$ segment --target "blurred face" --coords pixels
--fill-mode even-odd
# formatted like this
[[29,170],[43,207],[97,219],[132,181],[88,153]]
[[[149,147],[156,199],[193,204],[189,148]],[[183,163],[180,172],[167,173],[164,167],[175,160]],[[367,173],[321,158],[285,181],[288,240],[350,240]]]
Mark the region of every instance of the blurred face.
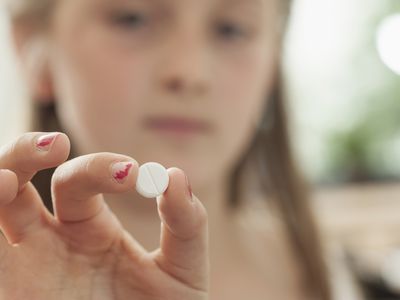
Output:
[[270,91],[275,70],[277,3],[271,0],[70,0],[60,1],[53,16],[53,25],[51,29],[50,72],[59,115],[63,127],[70,136],[78,154],[105,151],[121,153],[132,156],[140,163],[156,161],[168,167],[176,166],[186,171],[191,179],[193,186],[205,186],[224,177],[251,140]]

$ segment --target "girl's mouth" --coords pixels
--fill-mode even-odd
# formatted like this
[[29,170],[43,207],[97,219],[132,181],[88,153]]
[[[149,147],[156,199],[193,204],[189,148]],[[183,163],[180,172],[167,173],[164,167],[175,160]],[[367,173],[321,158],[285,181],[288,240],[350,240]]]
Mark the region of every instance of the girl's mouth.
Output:
[[177,135],[183,135],[204,134],[208,132],[211,128],[209,123],[199,120],[192,119],[172,116],[163,116],[159,117],[151,117],[146,119],[144,123],[145,127],[159,132],[161,133]]

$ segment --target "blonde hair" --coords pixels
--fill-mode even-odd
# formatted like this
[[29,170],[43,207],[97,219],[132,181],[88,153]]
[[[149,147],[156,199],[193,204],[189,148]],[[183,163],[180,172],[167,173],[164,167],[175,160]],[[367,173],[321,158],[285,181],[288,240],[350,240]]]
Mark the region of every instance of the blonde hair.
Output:
[[[279,79],[272,94],[272,98],[264,114],[263,123],[269,125],[260,128],[247,150],[237,163],[231,175],[230,194],[228,206],[232,209],[237,209],[243,199],[239,199],[241,177],[247,164],[255,162],[265,193],[281,215],[294,250],[305,274],[305,284],[310,294],[317,299],[330,300],[331,296],[327,270],[323,255],[319,234],[310,208],[308,187],[296,167],[293,157],[289,134],[285,100],[282,94],[282,79],[277,75]],[[12,21],[19,26],[31,26],[31,28],[46,28],[56,0],[9,0],[8,6]],[[31,129],[35,131],[62,131],[56,113],[54,101],[49,104],[43,104],[35,103],[32,112],[32,124]],[[50,180],[53,170],[46,170],[39,173],[32,181],[39,191],[47,207],[52,211],[50,189]],[[287,19],[289,12],[290,0],[283,0],[284,15],[283,19]],[[73,150],[70,157],[74,157]]]

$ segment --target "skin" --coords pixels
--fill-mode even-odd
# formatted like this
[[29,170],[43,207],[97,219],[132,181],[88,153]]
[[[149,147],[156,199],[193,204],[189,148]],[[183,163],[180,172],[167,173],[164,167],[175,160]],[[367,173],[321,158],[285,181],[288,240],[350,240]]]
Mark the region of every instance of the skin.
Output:
[[[0,239],[0,295],[2,299],[161,299],[165,296],[169,299],[208,299],[207,213],[198,198],[189,201],[182,170],[170,169],[171,184],[165,194],[157,199],[160,217],[163,221],[161,247],[150,253],[144,250],[122,226],[118,220],[105,204],[102,193],[121,193],[131,188],[137,177],[138,165],[132,158],[110,153],[99,153],[82,156],[62,164],[68,156],[70,145],[68,137],[64,134],[58,135],[48,151],[38,150],[34,143],[41,134],[29,133],[1,149],[0,164],[2,170],[0,174],[0,224],[6,238]],[[52,188],[55,211],[54,217],[45,209],[37,192],[29,181],[37,170],[59,165],[52,180]],[[132,162],[131,172],[122,184],[114,180],[110,168],[115,162]],[[185,217],[181,216],[178,211],[185,212]]]
[[[187,172],[196,192],[209,190],[211,182],[223,183],[230,169],[249,142],[259,118],[271,85],[274,71],[274,31],[272,1],[229,1],[225,0],[191,1],[146,1],[76,0],[72,1],[62,1],[54,13],[49,52],[51,83],[59,105],[59,113],[63,126],[70,136],[79,153],[89,153],[103,149],[132,156],[141,163],[155,159],[167,167],[179,167]],[[181,138],[170,135],[158,135],[143,128],[143,122],[150,116],[171,115],[203,120],[210,126],[208,133]],[[122,25],[115,20],[121,11],[137,13],[150,19],[137,25]],[[245,36],[229,37],[220,33],[216,22],[235,26],[246,31]],[[203,166],[213,166],[213,173]]]
[[[34,143],[42,133],[29,133],[0,149],[0,225],[6,238],[0,245],[0,289],[5,299],[63,299],[210,299],[210,281],[219,288],[211,289],[212,299],[241,299],[251,291],[256,295],[265,295],[265,281],[247,265],[251,260],[242,258],[246,250],[230,215],[225,208],[229,173],[254,134],[273,83],[277,53],[277,5],[274,1],[240,0],[171,1],[79,0],[61,0],[56,7],[46,32],[27,37],[16,28],[14,32],[17,47],[35,98],[53,98],[57,100],[58,115],[66,134],[58,135],[49,152],[38,151]],[[134,190],[138,165],[148,161],[156,161],[168,168],[170,184],[166,192],[155,201],[142,198]],[[145,118],[162,115],[186,117],[205,121],[208,127],[205,132],[185,136],[151,131],[144,126]],[[58,166],[52,181],[53,202],[56,209],[54,217],[45,210],[30,180],[37,170]],[[274,296],[274,278],[281,278],[286,291],[291,279],[286,270],[292,268],[289,251],[286,244],[279,239],[269,250],[278,254],[268,263],[268,268],[282,270],[281,275],[273,274],[269,294]],[[131,161],[134,165],[123,185],[112,180],[109,167],[117,161]],[[233,265],[242,270],[241,277],[222,277]],[[244,295],[239,293],[230,283],[240,280],[246,274],[243,284]],[[79,157],[65,163],[71,143]],[[190,179],[194,202],[190,201],[185,175]],[[25,290],[18,289],[15,279],[28,283]],[[32,274],[22,270],[39,268],[45,272]],[[224,26],[233,26],[233,32],[223,32]]]

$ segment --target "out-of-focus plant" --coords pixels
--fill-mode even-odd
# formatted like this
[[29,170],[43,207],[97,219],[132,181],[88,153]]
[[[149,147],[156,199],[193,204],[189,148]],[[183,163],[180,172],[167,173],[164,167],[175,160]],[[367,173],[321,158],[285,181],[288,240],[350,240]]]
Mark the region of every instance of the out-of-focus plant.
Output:
[[367,114],[350,129],[340,132],[333,133],[329,139],[329,160],[328,173],[330,177],[329,181],[359,181],[384,180],[398,178],[400,174],[394,172],[391,164],[397,163],[389,158],[393,153],[390,148],[395,145],[394,141],[400,140],[400,84],[395,93],[386,95],[382,94],[380,98]]
[[[349,101],[353,101],[357,104],[355,118],[349,127],[333,133],[328,137],[327,158],[328,164],[326,176],[322,181],[334,182],[384,180],[400,179],[400,76],[387,69],[379,59],[375,42],[375,33],[381,20],[386,16],[395,13],[400,13],[400,1],[383,1],[382,10],[370,21],[371,25],[366,32],[362,47],[354,54],[353,61],[354,72],[351,77],[354,77],[347,88],[356,92],[349,92]],[[356,90],[350,85],[358,85]]]
[[[397,77],[392,74],[387,75],[387,79],[385,84],[376,89],[374,93],[370,93],[365,100],[367,107],[359,107],[364,111],[353,124],[350,128],[339,132],[333,132],[328,139],[329,146],[326,148],[329,149],[327,156],[329,163],[328,167],[329,181],[358,181],[381,180],[400,178],[399,170],[400,166],[392,165],[400,162],[400,77]],[[392,149],[398,145],[397,152]]]

